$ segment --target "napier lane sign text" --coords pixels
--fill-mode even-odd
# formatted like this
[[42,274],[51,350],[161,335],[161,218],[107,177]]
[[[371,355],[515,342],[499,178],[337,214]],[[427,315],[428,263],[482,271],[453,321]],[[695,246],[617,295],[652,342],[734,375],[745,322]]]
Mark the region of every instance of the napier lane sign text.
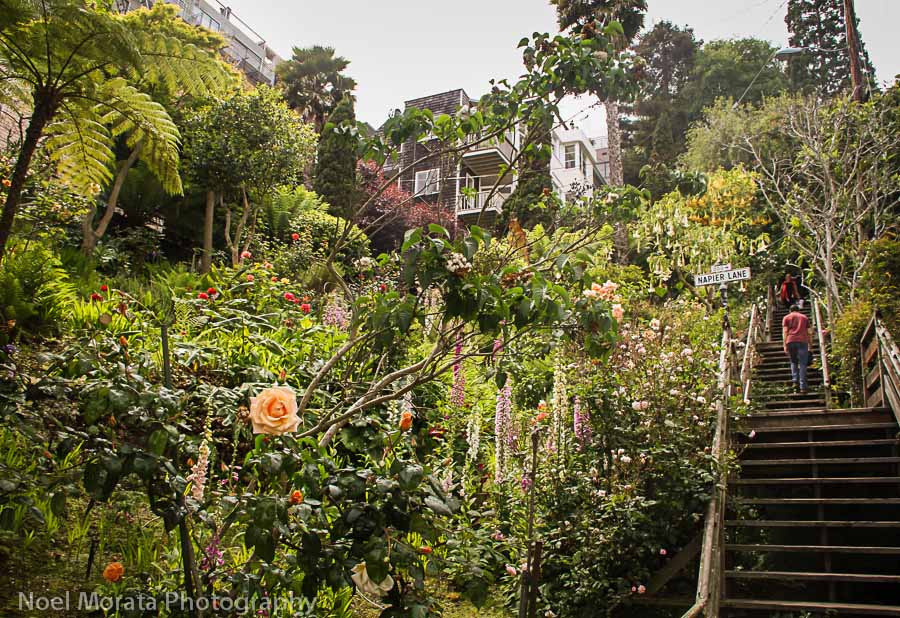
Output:
[[750,268],[742,268],[740,269],[696,275],[694,277],[696,287],[712,285],[750,279],[751,275]]

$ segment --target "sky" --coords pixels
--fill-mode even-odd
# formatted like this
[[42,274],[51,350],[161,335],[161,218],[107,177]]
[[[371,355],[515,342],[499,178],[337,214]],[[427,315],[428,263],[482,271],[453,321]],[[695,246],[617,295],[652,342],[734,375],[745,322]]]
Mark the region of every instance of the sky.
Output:
[[[554,8],[545,0],[277,0],[222,0],[273,47],[282,57],[289,57],[293,46],[327,45],[352,62],[347,71],[357,82],[357,117],[378,127],[393,109],[402,108],[405,100],[462,87],[473,98],[488,90],[490,78],[516,78],[521,72],[521,56],[516,47],[519,39],[536,31],[546,32],[556,30]],[[779,46],[787,45],[787,32],[784,22],[787,0],[649,0],[648,27],[663,19],[693,27],[696,37],[705,41],[723,38],[753,36],[766,39]],[[861,35],[871,57],[880,82],[892,82],[895,75],[900,74],[900,37],[896,36],[900,17],[900,0],[855,0]],[[575,118],[592,137],[605,133],[602,109],[586,100],[568,102],[567,117]]]

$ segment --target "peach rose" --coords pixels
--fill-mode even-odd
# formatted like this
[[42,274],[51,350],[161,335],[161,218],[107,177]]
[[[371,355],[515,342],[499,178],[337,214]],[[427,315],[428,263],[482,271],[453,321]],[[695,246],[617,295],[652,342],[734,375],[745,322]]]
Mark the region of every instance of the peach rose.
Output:
[[257,397],[250,398],[250,417],[254,433],[277,435],[295,432],[299,424],[299,418],[297,414],[297,403],[294,391],[289,387],[273,387],[263,390]]

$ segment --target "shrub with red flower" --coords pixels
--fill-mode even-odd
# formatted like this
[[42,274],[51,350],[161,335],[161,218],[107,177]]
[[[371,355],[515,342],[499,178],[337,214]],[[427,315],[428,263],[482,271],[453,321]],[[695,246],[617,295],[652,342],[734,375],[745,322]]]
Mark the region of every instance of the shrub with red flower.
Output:
[[95,292],[91,294],[90,299],[95,302],[101,301],[104,299],[103,298],[100,294]]
[[100,286],[101,293],[102,292],[108,292],[109,289],[107,285],[105,284],[104,284]]
[[198,292],[197,298],[201,300],[207,300],[210,298],[208,294],[204,292],[200,292],[199,294]]
[[311,309],[311,305],[308,303],[304,303],[300,305],[300,310],[304,313],[310,313]]

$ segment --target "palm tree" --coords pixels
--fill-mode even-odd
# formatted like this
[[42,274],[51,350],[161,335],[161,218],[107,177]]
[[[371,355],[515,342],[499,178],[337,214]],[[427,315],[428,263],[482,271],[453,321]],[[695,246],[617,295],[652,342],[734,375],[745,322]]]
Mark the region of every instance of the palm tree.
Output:
[[183,191],[179,174],[179,132],[166,109],[147,92],[153,85],[163,85],[172,91],[208,93],[221,60],[180,37],[164,20],[150,19],[141,11],[121,16],[86,0],[0,0],[0,101],[19,109],[32,109],[0,216],[0,256],[2,260],[21,199],[29,166],[40,142],[56,165],[59,178],[81,192],[96,196],[113,178],[116,142],[121,138],[132,152],[136,151],[168,193],[179,194]]
[[[582,28],[589,23],[596,23],[602,28],[612,21],[616,21],[621,24],[624,34],[616,43],[619,49],[625,49],[630,45],[643,27],[647,8],[647,0],[550,0],[556,6],[559,25],[561,30],[572,28]],[[607,180],[611,186],[621,186],[624,182],[622,160],[620,122],[617,102],[608,99],[605,103],[610,157],[610,176]]]
[[313,124],[317,132],[321,132],[326,119],[345,96],[350,96],[356,85],[355,80],[341,73],[349,66],[350,61],[345,58],[335,55],[335,49],[331,47],[314,46],[307,48],[293,48],[291,60],[279,64],[276,70],[277,76],[288,105],[299,112],[304,120]]

